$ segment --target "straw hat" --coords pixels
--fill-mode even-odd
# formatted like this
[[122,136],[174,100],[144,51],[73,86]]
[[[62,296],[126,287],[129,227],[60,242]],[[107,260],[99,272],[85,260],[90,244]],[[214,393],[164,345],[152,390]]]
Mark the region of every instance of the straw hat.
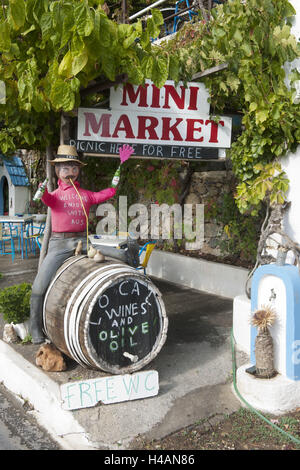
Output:
[[53,165],[62,162],[74,162],[78,163],[83,166],[88,165],[80,161],[75,146],[67,145],[60,145],[58,148],[57,154],[56,158],[52,160],[47,160]]

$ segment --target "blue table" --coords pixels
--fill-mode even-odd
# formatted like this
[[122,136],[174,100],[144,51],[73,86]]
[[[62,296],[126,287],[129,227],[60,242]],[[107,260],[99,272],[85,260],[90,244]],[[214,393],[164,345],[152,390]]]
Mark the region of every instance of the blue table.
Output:
[[[4,216],[0,215],[0,223],[4,225],[4,224],[8,224],[10,227],[10,232],[12,232],[13,227],[16,226],[18,227],[18,233],[20,237],[21,253],[22,258],[24,259],[24,237],[23,239],[25,227],[29,223],[32,227],[33,222],[33,218],[31,215],[25,216]],[[13,260],[14,258],[14,252],[13,254]]]

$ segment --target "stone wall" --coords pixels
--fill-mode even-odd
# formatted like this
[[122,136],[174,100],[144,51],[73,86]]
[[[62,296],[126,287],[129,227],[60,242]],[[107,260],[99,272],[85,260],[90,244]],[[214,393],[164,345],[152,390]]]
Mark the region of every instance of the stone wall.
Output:
[[[185,198],[184,204],[193,204],[195,209],[196,204],[203,204],[205,217],[204,226],[204,242],[200,250],[196,250],[196,254],[210,255],[214,257],[223,258],[229,254],[221,251],[219,245],[220,241],[227,238],[222,224],[216,220],[209,209],[212,203],[222,206],[224,194],[232,192],[234,177],[230,170],[217,170],[213,171],[209,171],[202,171],[194,172],[192,176],[189,192]],[[150,207],[153,202],[145,199],[143,190],[139,190],[139,194],[138,203],[145,205],[148,209],[149,218],[148,223],[149,228],[151,223],[150,216],[151,211]],[[160,240],[158,244],[160,248],[173,251],[174,247],[174,240]],[[185,244],[180,244],[180,251],[185,248]],[[180,179],[184,179],[185,173],[180,173]],[[173,219],[171,214],[171,220],[170,225],[173,226]]]
[[[210,213],[209,209],[212,203],[222,203],[223,195],[231,191],[234,178],[232,172],[228,170],[223,170],[221,171],[209,171],[195,172],[192,177],[190,189],[189,193],[185,199],[185,203],[204,204],[204,211]],[[217,222],[215,218],[205,216],[204,235],[204,242],[200,253],[221,257],[227,255],[223,253],[217,245],[221,238],[225,238],[224,228],[221,224]]]

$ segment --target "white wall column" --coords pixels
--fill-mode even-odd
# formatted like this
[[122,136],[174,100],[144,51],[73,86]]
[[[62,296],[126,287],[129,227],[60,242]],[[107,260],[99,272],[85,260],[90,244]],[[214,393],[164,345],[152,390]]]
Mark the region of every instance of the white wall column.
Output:
[[[287,197],[290,202],[291,200],[291,205],[284,217],[283,228],[293,241],[300,243],[300,192],[299,185],[300,163],[300,147],[299,145],[295,153],[290,153],[281,160],[282,167],[286,173],[290,182]],[[293,26],[291,31],[299,42],[300,38],[300,0],[290,0],[290,2],[296,11],[296,15],[293,20]],[[288,76],[291,69],[296,68],[300,71],[300,59],[296,59],[291,63],[287,63],[284,67]],[[287,262],[293,262],[291,253],[288,254]]]

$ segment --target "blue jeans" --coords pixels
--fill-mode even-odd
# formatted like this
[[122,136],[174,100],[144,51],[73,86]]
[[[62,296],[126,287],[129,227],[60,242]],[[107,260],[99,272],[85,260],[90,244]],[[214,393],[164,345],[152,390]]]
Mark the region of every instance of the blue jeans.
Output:
[[82,253],[86,253],[86,236],[79,236],[77,237],[63,239],[57,238],[51,238],[49,242],[48,252],[41,265],[33,284],[32,289],[30,307],[30,330],[33,344],[39,344],[44,342],[43,323],[43,304],[45,295],[48,287],[57,270],[69,257],[73,256],[79,240],[81,240],[83,246]]

